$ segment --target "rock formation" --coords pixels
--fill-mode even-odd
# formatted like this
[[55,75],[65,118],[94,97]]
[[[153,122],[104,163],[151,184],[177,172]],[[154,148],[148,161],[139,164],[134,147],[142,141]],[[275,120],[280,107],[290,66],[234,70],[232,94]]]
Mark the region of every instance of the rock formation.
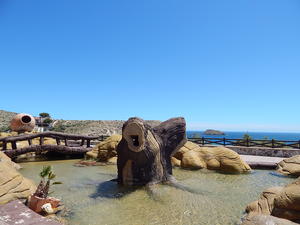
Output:
[[4,153],[0,152],[0,204],[4,204],[10,201],[17,199],[27,199],[30,195],[34,193],[36,187],[33,183],[33,182],[23,177],[23,176],[15,169],[19,167],[14,163],[10,161],[10,160]]
[[266,215],[259,214],[255,215],[246,219],[241,225],[298,225],[298,223],[295,223],[291,221],[285,219],[281,219],[273,216],[267,215]]
[[117,155],[116,148],[119,142],[121,141],[122,137],[121,135],[112,135],[103,141],[97,144],[92,150],[92,151],[86,153],[87,158],[96,159],[102,162],[108,162],[110,158],[116,157]]
[[246,211],[248,214],[248,218],[258,214],[269,215],[290,220],[296,222],[300,222],[300,177],[297,180],[289,184],[284,187],[275,187],[267,189],[263,192],[258,200],[251,203],[246,207]]
[[124,124],[122,130],[122,139],[117,147],[118,161],[117,159],[118,173],[118,183],[125,185],[140,185],[153,184],[161,182],[166,182],[172,180],[172,174],[171,155],[177,151],[186,141],[186,126],[184,118],[174,118],[161,123],[159,126],[152,128],[144,121],[138,118],[131,118],[126,122]]
[[298,155],[282,160],[277,166],[277,172],[281,173],[281,174],[293,176],[299,177],[300,175],[300,155]]
[[248,164],[243,161],[237,153],[227,148],[223,147],[201,147],[194,143],[188,141],[187,143],[174,154],[174,157],[181,161],[181,167],[188,169],[200,169],[205,168],[224,172],[235,173],[240,173],[249,172],[251,169]]

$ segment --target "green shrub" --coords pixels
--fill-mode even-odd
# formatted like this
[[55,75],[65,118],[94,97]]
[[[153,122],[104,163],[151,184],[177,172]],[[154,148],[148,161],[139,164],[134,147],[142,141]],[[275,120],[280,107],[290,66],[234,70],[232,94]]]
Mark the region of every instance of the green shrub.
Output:
[[8,126],[3,126],[1,127],[0,128],[0,132],[6,132],[10,131],[10,127]]
[[53,120],[49,118],[45,118],[43,121],[43,123],[48,124],[48,125],[53,122]]
[[45,112],[43,112],[39,114],[40,117],[45,118],[50,117],[50,114]]
[[50,127],[50,131],[60,132],[64,132],[67,128],[68,127],[62,124],[59,124],[55,126],[51,128]]

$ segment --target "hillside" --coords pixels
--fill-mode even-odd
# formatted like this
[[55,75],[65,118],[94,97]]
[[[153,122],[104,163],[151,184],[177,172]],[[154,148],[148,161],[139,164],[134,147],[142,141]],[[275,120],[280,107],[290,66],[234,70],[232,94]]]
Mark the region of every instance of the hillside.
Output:
[[4,130],[9,126],[10,120],[13,119],[11,118],[17,114],[18,113],[5,111],[4,110],[0,110],[0,130]]
[[[54,122],[53,126],[53,130],[56,131],[61,132],[78,134],[97,135],[104,135],[121,134],[123,123],[126,121],[118,120],[58,120]],[[152,126],[155,126],[159,124],[160,122],[161,121],[157,121],[151,120],[146,122]]]
[[[77,134],[94,135],[104,135],[121,134],[122,126],[125,121],[119,120],[54,120],[53,126],[52,130],[60,132]],[[5,131],[9,125],[9,123],[13,116],[18,113],[0,110],[0,130]],[[146,121],[152,126],[156,126],[161,122],[152,120],[151,121]]]

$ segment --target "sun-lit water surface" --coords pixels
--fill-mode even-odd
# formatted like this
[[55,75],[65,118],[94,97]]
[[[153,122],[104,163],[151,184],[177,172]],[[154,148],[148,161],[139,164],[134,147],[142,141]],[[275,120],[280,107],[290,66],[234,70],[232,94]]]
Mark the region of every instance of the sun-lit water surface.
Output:
[[63,185],[58,185],[53,188],[54,192],[52,195],[61,199],[67,207],[72,212],[67,219],[69,220],[71,225],[96,225],[100,224],[149,225],[159,224],[174,225],[190,224],[209,225],[227,225],[238,224],[243,214],[246,205],[250,202],[257,199],[260,193],[265,189],[272,186],[284,185],[291,182],[291,178],[276,175],[275,172],[266,170],[256,170],[252,173],[247,175],[228,175],[206,170],[194,171],[190,171],[178,169],[174,169],[174,175],[180,183],[189,188],[187,191],[164,185],[160,185],[155,188],[154,196],[150,194],[143,188],[132,190],[118,187],[118,185],[110,180],[116,177],[116,166],[78,167],[73,166],[76,160],[70,160],[66,161],[36,162],[20,164],[24,167],[20,173],[38,182],[39,180],[38,174],[43,165],[52,165],[57,176],[57,180],[63,181]]

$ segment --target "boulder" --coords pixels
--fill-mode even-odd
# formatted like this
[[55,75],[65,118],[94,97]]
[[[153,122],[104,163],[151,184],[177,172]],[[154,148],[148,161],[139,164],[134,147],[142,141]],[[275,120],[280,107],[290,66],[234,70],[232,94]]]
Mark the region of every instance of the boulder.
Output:
[[5,163],[14,168],[17,170],[18,170],[22,167],[20,165],[12,161],[11,160],[6,154],[0,151],[0,164],[1,162]]
[[293,176],[299,177],[300,175],[300,155],[298,155],[282,160],[277,166],[277,172],[281,173],[281,174]]
[[88,158],[97,159],[100,161],[105,162],[109,161],[107,160],[109,159],[116,156],[117,155],[116,148],[122,137],[121,135],[113,135],[109,137],[95,146],[91,151],[86,153],[86,155]]
[[110,164],[115,165],[117,164],[117,157],[115,157],[117,156],[113,157],[107,160],[109,161],[106,161]]
[[181,165],[181,161],[175,158],[176,157],[171,157],[171,162],[173,167],[180,167]]
[[32,181],[23,177],[16,169],[16,165],[8,159],[6,155],[5,154],[0,152],[0,204],[4,204],[13,200],[20,199],[27,199],[30,195],[34,193],[36,189],[36,187]]
[[189,151],[185,153],[184,154],[181,162],[181,166],[182,168],[191,169],[201,169],[206,167],[206,165],[204,161],[202,159],[199,154],[199,152],[192,150],[193,151]]
[[267,215],[257,214],[251,217],[249,217],[240,225],[296,225],[298,224],[291,221],[285,219],[281,219],[273,216]]
[[174,156],[176,158],[181,161],[181,167],[188,169],[200,169],[205,168],[224,172],[235,173],[242,173],[252,171],[248,164],[244,162],[236,152],[227,148],[223,147],[201,147],[194,143],[188,141]]
[[188,141],[174,154],[174,157],[178,159],[178,160],[182,160],[183,156],[183,154],[187,152],[193,150],[197,150],[195,151],[199,150],[200,146],[192,142]]
[[256,214],[262,214],[275,216],[281,218],[287,219],[295,222],[300,220],[300,177],[297,180],[289,184],[284,187],[277,187],[268,189],[262,193],[259,200],[251,203],[246,207],[246,211],[250,217]]

